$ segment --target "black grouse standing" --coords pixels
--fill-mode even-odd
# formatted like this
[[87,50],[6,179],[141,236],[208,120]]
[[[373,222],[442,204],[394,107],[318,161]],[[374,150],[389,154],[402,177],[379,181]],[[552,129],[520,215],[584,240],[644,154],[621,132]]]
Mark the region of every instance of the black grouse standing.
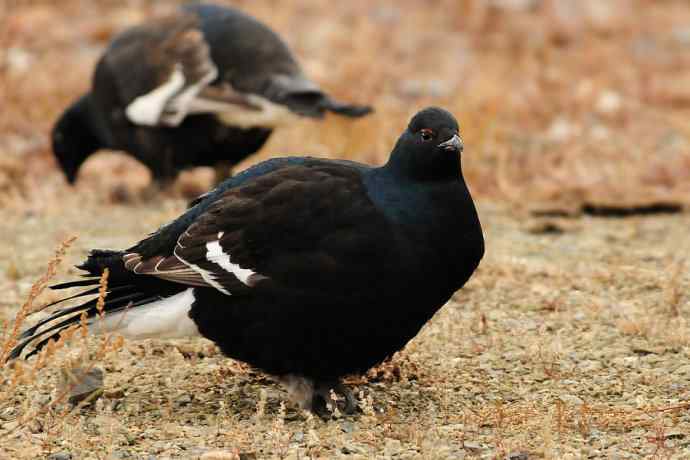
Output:
[[90,92],[80,98],[63,113],[53,128],[52,139],[54,153],[68,181],[74,182],[80,167],[87,157],[101,148],[118,149],[132,154],[151,170],[154,180],[165,183],[173,180],[182,168],[197,166],[218,166],[228,172],[230,167],[259,150],[275,128],[299,117],[322,118],[327,111],[355,118],[370,113],[370,107],[343,104],[332,99],[302,73],[301,68],[284,42],[268,27],[236,9],[211,5],[195,4],[183,7],[177,14],[128,29],[114,39],[96,66]]
[[35,352],[66,327],[77,322],[82,311],[88,313],[94,330],[115,330],[129,338],[176,337],[199,334],[217,343],[226,355],[254,365],[279,378],[302,406],[324,414],[330,388],[346,396],[345,412],[354,410],[355,400],[339,381],[346,374],[361,373],[402,348],[472,275],[484,253],[483,234],[474,205],[461,172],[460,155],[463,148],[455,118],[442,108],[428,108],[415,115],[395,146],[386,165],[376,168],[353,162],[300,157],[271,159],[244,171],[198,199],[186,213],[125,251],[95,250],[81,267],[90,279],[63,284],[56,287],[93,286],[88,294],[98,291],[98,278],[106,267],[110,272],[105,319],[96,318],[95,300],[59,311],[25,332],[12,357],[17,357],[31,343]]

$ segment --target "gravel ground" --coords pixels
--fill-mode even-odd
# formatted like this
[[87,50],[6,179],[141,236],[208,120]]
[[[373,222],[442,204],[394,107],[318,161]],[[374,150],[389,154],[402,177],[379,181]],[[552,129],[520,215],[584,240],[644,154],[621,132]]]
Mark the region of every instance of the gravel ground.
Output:
[[[365,413],[325,423],[308,417],[286,402],[286,393],[267,376],[221,356],[212,344],[204,340],[129,342],[94,363],[105,372],[104,394],[96,403],[72,411],[60,401],[18,427],[21,416],[56,397],[60,368],[79,345],[75,344],[10,393],[0,391],[0,458],[34,458],[45,454],[55,458],[316,458],[688,458],[690,454],[690,359],[687,290],[689,281],[684,259],[690,215],[682,214],[621,219],[590,218],[537,220],[493,202],[479,202],[480,213],[487,237],[487,254],[473,280],[444,307],[401,354],[363,378],[350,379],[361,398]],[[68,195],[62,209],[5,213],[0,245],[12,249],[0,258],[0,319],[10,318],[44,269],[54,247],[71,234],[79,234],[56,278],[69,279],[76,271],[68,267],[79,261],[90,247],[124,247],[178,213],[185,205],[180,201],[158,201],[135,207],[111,206],[99,217],[99,199],[79,203]],[[92,359],[100,346],[94,342],[89,348]],[[15,371],[3,369],[2,379],[9,379]],[[55,294],[45,293],[40,300],[52,300]]]

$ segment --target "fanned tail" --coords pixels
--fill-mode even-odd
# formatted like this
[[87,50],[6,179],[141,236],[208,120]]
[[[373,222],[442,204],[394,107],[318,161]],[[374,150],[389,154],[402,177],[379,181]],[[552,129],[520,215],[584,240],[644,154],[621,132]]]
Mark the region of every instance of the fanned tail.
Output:
[[[122,262],[123,252],[95,250],[79,268],[86,271],[85,279],[53,285],[51,289],[60,290],[78,287],[86,287],[84,291],[49,304],[46,308],[68,301],[87,296],[94,296],[85,302],[57,310],[49,316],[23,331],[17,344],[10,353],[9,360],[19,358],[26,349],[31,349],[24,357],[28,358],[37,353],[52,340],[57,340],[62,332],[81,321],[81,317],[85,314],[90,333],[118,331],[127,337],[137,338],[160,337],[177,337],[196,334],[196,327],[186,314],[189,310],[194,299],[192,290],[183,285],[175,284],[149,276],[138,276],[126,270]],[[100,284],[100,277],[105,267],[110,271],[102,318],[97,318],[99,311],[97,307]]]

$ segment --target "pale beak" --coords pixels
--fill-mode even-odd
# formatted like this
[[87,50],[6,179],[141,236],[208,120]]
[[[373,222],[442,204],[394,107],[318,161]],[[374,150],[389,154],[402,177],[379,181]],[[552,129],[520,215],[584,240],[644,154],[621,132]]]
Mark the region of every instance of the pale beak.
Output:
[[451,138],[437,146],[449,152],[454,152],[458,153],[462,152],[464,146],[460,137],[456,134]]

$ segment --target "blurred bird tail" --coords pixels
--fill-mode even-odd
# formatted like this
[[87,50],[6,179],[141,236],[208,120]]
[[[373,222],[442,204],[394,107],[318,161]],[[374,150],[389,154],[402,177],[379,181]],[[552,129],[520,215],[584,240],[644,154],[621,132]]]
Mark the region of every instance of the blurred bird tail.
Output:
[[355,118],[367,115],[373,112],[373,108],[371,106],[361,105],[342,103],[327,96],[325,96],[323,107],[329,111],[341,115]]
[[350,117],[360,117],[372,112],[372,107],[342,103],[333,99],[327,94],[315,83],[302,75],[279,75],[272,78],[266,92],[266,96],[273,101],[285,105],[293,112],[299,115],[321,119],[326,111]]
[[291,94],[286,97],[280,102],[285,105],[293,112],[299,115],[315,118],[322,118],[326,112],[331,112],[336,114],[354,118],[366,115],[373,111],[372,107],[353,104],[344,103],[337,101],[320,91],[306,91]]

